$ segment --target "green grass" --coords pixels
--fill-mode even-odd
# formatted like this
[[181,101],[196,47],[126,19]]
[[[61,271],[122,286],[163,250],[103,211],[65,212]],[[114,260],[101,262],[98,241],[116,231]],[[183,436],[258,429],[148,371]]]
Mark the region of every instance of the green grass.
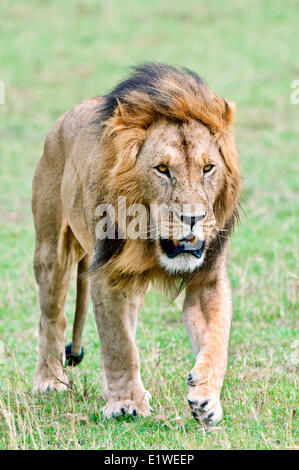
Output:
[[[94,449],[269,449],[298,448],[298,362],[299,358],[298,319],[296,315],[296,267],[298,227],[298,130],[299,105],[291,105],[290,98],[292,81],[299,78],[298,57],[298,6],[295,0],[284,2],[276,0],[235,0],[206,2],[202,0],[129,0],[125,1],[67,0],[63,2],[56,0],[2,0],[0,8],[0,78],[6,85],[6,105],[0,105],[0,208],[0,448],[69,449],[73,448]],[[105,92],[126,74],[130,65],[147,61],[163,61],[175,65],[184,65],[200,73],[217,93],[237,103],[236,134],[244,179],[242,197],[244,215],[233,236],[229,269],[233,290],[234,316],[231,335],[229,364],[222,395],[224,418],[216,429],[202,429],[190,415],[186,400],[185,378],[193,363],[190,345],[183,327],[180,313],[181,297],[171,306],[156,292],[149,293],[142,311],[137,337],[142,363],[144,385],[152,391],[155,414],[148,419],[131,419],[103,422],[100,410],[104,403],[101,393],[99,363],[99,341],[91,308],[84,334],[86,356],[82,365],[71,373],[74,388],[68,394],[34,397],[31,393],[37,349],[38,301],[32,266],[34,235],[30,209],[31,181],[35,166],[42,151],[44,136],[56,118],[79,101]],[[66,306],[69,323],[67,335],[70,340],[75,296],[73,283]]]

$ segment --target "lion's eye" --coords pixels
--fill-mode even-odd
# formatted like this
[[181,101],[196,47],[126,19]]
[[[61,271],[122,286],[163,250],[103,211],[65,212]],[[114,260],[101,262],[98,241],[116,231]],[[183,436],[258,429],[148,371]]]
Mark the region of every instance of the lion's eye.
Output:
[[155,167],[155,170],[156,168],[159,172],[168,176],[170,176],[170,174],[167,166],[163,164],[161,164]]
[[209,164],[208,164],[204,166],[203,169],[203,173],[205,174],[211,171],[214,166],[215,165]]

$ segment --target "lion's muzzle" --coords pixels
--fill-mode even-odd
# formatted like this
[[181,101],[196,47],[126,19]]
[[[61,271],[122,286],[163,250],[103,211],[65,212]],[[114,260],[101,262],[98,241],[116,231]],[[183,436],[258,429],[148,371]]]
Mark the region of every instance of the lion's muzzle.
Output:
[[173,258],[177,256],[182,253],[188,253],[193,254],[196,258],[200,259],[203,253],[205,245],[205,242],[201,240],[197,240],[194,236],[191,240],[186,239],[180,240],[175,240],[160,238],[160,242],[162,250],[164,251],[168,258]]

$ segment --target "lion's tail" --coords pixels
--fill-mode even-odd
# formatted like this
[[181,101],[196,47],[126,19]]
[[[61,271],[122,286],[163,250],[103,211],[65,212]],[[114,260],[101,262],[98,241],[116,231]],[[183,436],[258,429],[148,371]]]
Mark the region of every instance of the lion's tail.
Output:
[[66,347],[66,364],[68,365],[75,366],[80,363],[84,355],[84,351],[82,345],[82,334],[88,309],[89,297],[89,276],[82,276],[87,270],[89,266],[89,257],[86,255],[78,264],[77,279],[77,283],[76,306],[72,337],[72,343],[69,343]]

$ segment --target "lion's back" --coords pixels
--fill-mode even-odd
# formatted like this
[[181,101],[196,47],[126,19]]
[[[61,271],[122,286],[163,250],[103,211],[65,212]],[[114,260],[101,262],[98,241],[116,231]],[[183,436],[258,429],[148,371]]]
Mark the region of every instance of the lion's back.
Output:
[[65,192],[65,201],[70,200],[70,205],[74,197],[76,187],[82,186],[82,182],[86,173],[86,163],[89,153],[94,146],[97,138],[91,123],[97,116],[97,110],[102,97],[97,97],[82,101],[74,106],[71,110],[60,116],[52,126],[46,136],[43,153],[39,161],[33,178],[32,199],[32,207],[35,220],[41,214],[49,214],[49,219],[53,211],[53,220],[57,219],[57,215],[62,209],[63,203],[61,197]]
[[62,116],[63,119],[62,124],[62,132],[63,136],[64,144],[66,148],[71,145],[78,136],[81,131],[87,132],[90,136],[94,135],[94,130],[90,124],[97,118],[97,113],[102,97],[93,97],[85,100],[77,104],[69,111]]

